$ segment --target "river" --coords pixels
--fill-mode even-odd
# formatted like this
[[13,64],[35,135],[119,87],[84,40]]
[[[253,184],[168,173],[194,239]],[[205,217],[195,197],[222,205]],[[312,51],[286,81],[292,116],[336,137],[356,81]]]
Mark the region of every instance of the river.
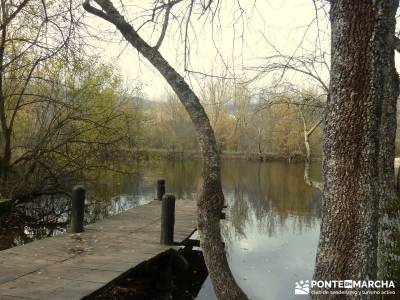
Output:
[[[303,163],[290,164],[282,162],[253,162],[238,160],[225,160],[222,164],[222,182],[228,208],[228,222],[224,222],[222,230],[226,244],[230,264],[235,277],[251,299],[255,300],[274,299],[297,299],[302,298],[294,294],[295,281],[310,280],[312,276],[319,232],[320,218],[320,196],[319,192],[307,186],[303,180]],[[142,162],[132,166],[133,174],[98,173],[94,178],[80,182],[88,188],[87,222],[92,222],[148,202],[154,198],[156,180],[163,177],[166,181],[167,192],[175,194],[177,198],[195,199],[196,188],[201,169],[201,163],[195,160],[190,161],[160,161]],[[21,208],[18,213],[0,216],[0,250],[26,243],[30,241],[64,232],[69,220],[68,216],[69,202],[68,197],[59,196],[43,196],[36,201]],[[198,296],[199,300],[211,300],[216,299],[208,278]],[[320,178],[318,163],[311,172],[315,179]]]

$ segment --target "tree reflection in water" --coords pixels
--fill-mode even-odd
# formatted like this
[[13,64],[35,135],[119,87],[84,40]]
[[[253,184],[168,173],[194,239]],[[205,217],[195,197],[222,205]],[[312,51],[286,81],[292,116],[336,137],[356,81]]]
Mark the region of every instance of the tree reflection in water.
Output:
[[[230,264],[235,276],[250,298],[255,300],[272,299],[296,299],[294,292],[295,281],[311,279],[313,270],[319,232],[320,212],[320,194],[304,183],[303,178],[304,164],[289,164],[277,162],[263,163],[239,162],[225,162],[223,170],[223,184],[229,209],[228,221],[223,228],[223,232],[229,253]],[[210,283],[207,279],[200,293],[198,300],[216,300]],[[320,178],[318,164],[312,171],[313,178]]]
[[[248,291],[252,299],[264,299],[266,286],[271,299],[290,299],[294,297],[292,286],[296,280],[311,279],[318,236],[320,209],[320,194],[305,184],[303,178],[303,164],[289,164],[282,162],[255,162],[232,160],[224,160],[222,167],[222,181],[228,207],[228,222],[224,222],[223,232],[228,249],[232,269],[241,285]],[[167,193],[173,193],[179,198],[194,199],[201,166],[200,161],[148,161],[133,165],[134,174],[117,174],[103,171],[91,174],[84,180],[70,180],[75,184],[84,184],[88,190],[86,221],[90,223],[105,217],[116,214],[152,200],[155,195],[155,182],[162,177],[166,180]],[[15,213],[0,215],[0,249],[4,249],[63,232],[69,222],[70,199],[64,195],[40,197],[33,202],[20,206]],[[207,282],[198,299],[214,299],[211,287]],[[312,178],[320,179],[318,162],[312,170]],[[71,190],[72,185],[65,189]]]
[[232,168],[232,165],[224,166],[223,173],[223,181],[225,193],[230,210],[231,220],[232,226],[238,238],[245,235],[245,225],[257,224],[259,230],[271,237],[277,234],[277,230],[281,229],[286,226],[286,219],[290,217],[291,219],[292,230],[297,230],[300,234],[303,229],[315,226],[316,217],[320,217],[320,193],[316,190],[311,188],[303,182],[303,164],[267,163],[251,163],[250,162],[235,162],[236,168]]

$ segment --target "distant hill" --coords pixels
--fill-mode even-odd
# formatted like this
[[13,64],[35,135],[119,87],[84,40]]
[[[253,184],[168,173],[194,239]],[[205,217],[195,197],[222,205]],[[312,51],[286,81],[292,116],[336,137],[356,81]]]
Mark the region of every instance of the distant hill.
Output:
[[149,108],[153,105],[153,101],[150,100],[142,97],[133,97],[133,100],[136,102],[141,103],[141,107],[144,109],[148,109]]

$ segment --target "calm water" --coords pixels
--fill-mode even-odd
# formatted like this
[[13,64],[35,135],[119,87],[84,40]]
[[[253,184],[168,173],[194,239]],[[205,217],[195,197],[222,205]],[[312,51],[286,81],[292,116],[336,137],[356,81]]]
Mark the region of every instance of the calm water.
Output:
[[[237,280],[250,297],[255,300],[274,299],[300,299],[304,297],[294,295],[294,285],[296,281],[311,279],[312,275],[319,231],[320,196],[318,192],[305,185],[303,181],[303,165],[278,162],[264,163],[241,161],[224,161],[222,172],[223,187],[229,208],[229,221],[222,228],[227,247],[230,264]],[[134,174],[127,175],[119,174],[97,174],[93,180],[83,182],[88,188],[87,222],[92,222],[109,215],[116,214],[132,207],[151,201],[154,197],[154,187],[157,179],[165,177],[167,184],[167,192],[175,194],[179,198],[189,198],[194,200],[197,183],[200,173],[200,161],[187,161],[185,162],[146,162],[131,167],[136,170]],[[69,223],[69,201],[67,197],[57,196],[46,196],[31,204],[21,208],[17,214],[0,216],[0,250],[65,231],[65,225]],[[201,300],[216,299],[209,281],[207,279],[198,297]],[[313,178],[319,178],[318,166],[313,171]]]

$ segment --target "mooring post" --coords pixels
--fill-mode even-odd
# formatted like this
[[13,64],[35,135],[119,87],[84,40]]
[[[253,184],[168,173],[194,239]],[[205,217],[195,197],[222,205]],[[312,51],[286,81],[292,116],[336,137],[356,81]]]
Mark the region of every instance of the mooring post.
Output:
[[171,194],[165,194],[162,198],[161,222],[161,234],[160,243],[164,245],[172,245],[174,241],[174,234],[175,212],[175,196]]
[[161,201],[165,193],[165,180],[163,179],[159,179],[157,182],[157,192],[156,199]]
[[79,185],[76,185],[72,190],[72,196],[71,219],[71,232],[74,233],[79,233],[84,231],[84,212],[85,204],[86,190],[83,186]]

